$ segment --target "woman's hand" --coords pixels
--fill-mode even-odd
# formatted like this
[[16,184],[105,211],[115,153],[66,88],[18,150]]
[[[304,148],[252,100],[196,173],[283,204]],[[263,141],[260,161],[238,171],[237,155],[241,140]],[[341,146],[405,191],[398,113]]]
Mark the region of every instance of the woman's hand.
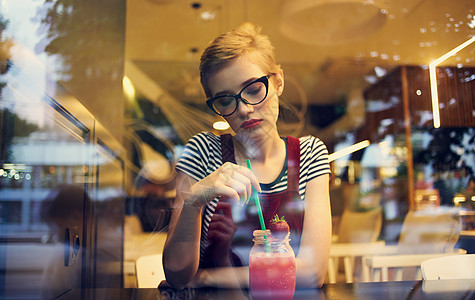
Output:
[[230,248],[233,236],[237,229],[233,221],[230,203],[225,203],[220,201],[217,205],[213,216],[209,225],[207,238],[209,243],[207,251],[212,259],[215,266],[223,267],[232,265],[230,257]]
[[220,167],[208,176],[191,186],[189,193],[184,199],[187,199],[188,204],[197,207],[202,207],[208,202],[220,195],[222,200],[246,203],[249,199],[251,195],[253,186],[259,193],[261,191],[258,181],[253,172],[245,167],[228,162],[227,162]]

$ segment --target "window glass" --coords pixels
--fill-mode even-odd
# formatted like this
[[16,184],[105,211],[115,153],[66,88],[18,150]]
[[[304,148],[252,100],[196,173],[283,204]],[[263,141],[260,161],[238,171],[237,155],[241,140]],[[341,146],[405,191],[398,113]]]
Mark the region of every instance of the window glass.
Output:
[[245,21],[257,23],[274,44],[277,60],[285,74],[285,89],[280,98],[278,129],[282,136],[314,135],[323,141],[329,150],[332,173],[330,189],[334,242],[351,241],[358,234],[341,231],[361,228],[345,228],[345,216],[381,216],[381,222],[374,222],[364,242],[383,242],[387,247],[409,242],[407,249],[416,248],[405,230],[418,214],[452,214],[458,223],[451,232],[444,232],[449,226],[432,226],[432,232],[420,233],[414,244],[438,247],[441,237],[446,238],[445,249],[461,248],[470,253],[474,253],[473,234],[475,223],[475,117],[475,11],[471,0],[447,1],[339,1],[326,5],[310,1],[303,12],[291,1],[227,1],[111,0],[91,1],[41,0],[3,0],[0,7],[0,271],[0,290],[17,297],[36,295],[56,297],[80,287],[137,287],[136,261],[142,256],[162,253],[175,198],[176,165],[188,140],[203,130],[219,135],[233,132],[222,119],[208,108],[200,80],[199,67],[200,55],[210,40]]

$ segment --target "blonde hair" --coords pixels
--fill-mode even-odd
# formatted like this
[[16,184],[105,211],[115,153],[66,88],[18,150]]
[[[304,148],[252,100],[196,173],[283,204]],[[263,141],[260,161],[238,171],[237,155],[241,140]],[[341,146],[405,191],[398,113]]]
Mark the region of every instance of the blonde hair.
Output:
[[239,26],[219,36],[209,44],[202,54],[200,62],[200,77],[202,86],[207,97],[211,97],[208,85],[208,79],[213,72],[227,65],[226,64],[246,55],[256,64],[260,66],[262,70],[268,73],[277,73],[280,69],[280,65],[276,64],[275,58],[274,49],[268,37],[261,34],[261,28],[251,23],[244,23]]

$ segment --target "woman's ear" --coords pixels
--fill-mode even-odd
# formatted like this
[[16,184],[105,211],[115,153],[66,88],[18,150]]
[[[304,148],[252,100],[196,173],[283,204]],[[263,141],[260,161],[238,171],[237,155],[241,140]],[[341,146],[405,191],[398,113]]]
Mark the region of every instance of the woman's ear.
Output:
[[276,84],[276,88],[278,96],[279,96],[283,93],[284,87],[284,77],[283,70],[280,69],[277,73],[275,73]]

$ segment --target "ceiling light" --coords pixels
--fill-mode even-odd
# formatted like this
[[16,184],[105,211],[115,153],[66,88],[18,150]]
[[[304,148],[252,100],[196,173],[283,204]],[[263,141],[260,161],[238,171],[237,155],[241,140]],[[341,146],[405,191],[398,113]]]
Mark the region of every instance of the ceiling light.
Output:
[[206,21],[210,21],[214,20],[216,16],[216,12],[214,11],[205,11],[201,12],[200,16],[202,20]]
[[218,121],[213,124],[213,128],[217,130],[227,130],[229,128],[229,124],[227,122],[223,121]]
[[200,9],[202,5],[201,4],[200,2],[193,2],[191,5],[192,8],[195,9]]
[[346,43],[369,36],[382,28],[387,19],[387,13],[383,0],[374,0],[370,1],[360,0],[286,0],[282,7],[281,25],[280,28],[283,34],[292,39],[306,44],[325,45],[332,45]]
[[475,42],[475,37],[473,37],[468,40],[445,54],[439,58],[433,61],[429,65],[429,80],[431,88],[431,96],[433,115],[433,120],[434,128],[440,128],[440,118],[439,105],[438,92],[436,72],[436,67],[441,63],[474,42]]
[[468,25],[471,29],[475,28],[475,15],[472,20],[469,20],[471,21],[467,23]]
[[328,155],[328,159],[330,163],[331,162],[345,156],[362,149],[367,147],[371,144],[370,143],[367,139],[363,141],[355,144],[345,148],[337,151]]
[[191,8],[196,11],[197,11],[197,20],[200,21],[212,21],[215,19],[217,12],[216,14],[216,9],[212,9],[202,10],[203,7],[201,2],[194,2],[191,4]]
[[384,68],[377,66],[375,66],[374,69],[374,71],[377,77],[381,77],[385,76],[387,72],[386,71]]
[[368,75],[364,77],[367,82],[371,84],[375,84],[378,80],[376,76],[370,75]]
[[124,76],[122,81],[123,87],[123,91],[127,98],[128,99],[132,102],[135,97],[135,89],[130,79],[126,76]]

